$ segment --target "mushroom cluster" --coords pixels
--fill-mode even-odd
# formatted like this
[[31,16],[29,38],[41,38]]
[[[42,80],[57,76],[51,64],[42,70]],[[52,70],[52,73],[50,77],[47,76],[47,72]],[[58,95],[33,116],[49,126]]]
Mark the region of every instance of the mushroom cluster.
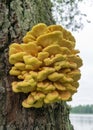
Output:
[[34,107],[37,108],[41,107],[45,104],[48,104],[56,102],[62,100],[62,101],[66,101],[71,100],[73,94],[76,92],[79,85],[78,80],[79,80],[81,75],[79,69],[82,65],[82,61],[78,54],[80,52],[79,51],[75,49],[75,40],[72,34],[61,26],[59,25],[53,25],[47,26],[47,25],[43,23],[39,23],[33,27],[31,31],[27,32],[27,33],[23,38],[23,43],[19,44],[20,43],[14,43],[9,46],[9,61],[12,66],[11,71],[10,69],[9,74],[17,77],[17,81],[13,81],[12,84],[12,90],[17,93],[19,92],[28,93],[28,97],[22,102],[22,106],[26,108]]

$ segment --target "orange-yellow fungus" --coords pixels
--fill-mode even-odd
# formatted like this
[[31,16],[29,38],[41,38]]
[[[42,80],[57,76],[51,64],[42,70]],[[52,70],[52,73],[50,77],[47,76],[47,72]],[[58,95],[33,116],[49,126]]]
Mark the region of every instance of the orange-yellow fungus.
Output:
[[44,104],[49,104],[60,101],[67,101],[71,100],[74,93],[76,93],[79,85],[78,81],[80,78],[81,74],[79,69],[82,65],[82,59],[76,54],[80,52],[79,51],[75,49],[75,41],[76,43],[74,36],[68,31],[61,26],[59,25],[52,25],[48,26],[43,23],[41,23],[36,25],[28,32],[26,34],[23,38],[23,43],[19,44],[20,43],[12,43],[9,48],[9,61],[12,66],[10,71],[9,74],[17,77],[19,79],[17,80],[12,82],[12,90],[16,93],[20,92],[27,93],[28,93],[28,97],[22,102],[22,106],[26,108],[34,107],[37,108],[44,106]]

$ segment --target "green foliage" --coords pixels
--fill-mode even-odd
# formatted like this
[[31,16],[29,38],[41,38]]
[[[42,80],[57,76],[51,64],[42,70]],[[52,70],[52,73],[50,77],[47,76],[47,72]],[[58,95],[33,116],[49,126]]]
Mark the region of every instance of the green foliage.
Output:
[[84,113],[89,114],[93,114],[93,105],[78,105],[80,106],[72,107],[71,109],[71,113],[80,113],[80,114]]
[[77,31],[78,29],[83,28],[83,23],[82,21],[83,17],[86,17],[84,13],[83,15],[79,9],[79,6],[80,2],[84,1],[82,0],[51,0],[53,4],[52,12],[53,12],[54,19],[56,20],[57,24],[61,24],[68,29],[72,30],[73,31]]

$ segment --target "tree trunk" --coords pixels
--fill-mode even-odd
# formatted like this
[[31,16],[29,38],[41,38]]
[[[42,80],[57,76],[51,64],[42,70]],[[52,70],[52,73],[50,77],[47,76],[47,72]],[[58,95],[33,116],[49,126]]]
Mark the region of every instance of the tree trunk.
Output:
[[52,18],[51,9],[51,5],[52,7],[50,0],[1,0],[0,5],[0,130],[71,130],[73,129],[69,119],[69,108],[65,102],[61,102],[39,108],[38,109],[34,108],[26,109],[21,106],[21,101],[25,98],[24,94],[20,93],[21,94],[15,94],[11,89],[11,82],[14,81],[15,77],[9,75],[10,65],[8,61],[8,48],[11,42],[21,42],[22,37],[23,37],[28,30],[34,25],[41,22],[48,24],[46,25],[54,24],[55,22]]

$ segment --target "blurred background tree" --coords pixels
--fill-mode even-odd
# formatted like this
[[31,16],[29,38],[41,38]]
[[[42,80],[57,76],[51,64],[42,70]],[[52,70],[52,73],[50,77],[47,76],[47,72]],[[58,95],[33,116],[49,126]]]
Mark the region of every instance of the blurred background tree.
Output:
[[84,23],[83,19],[85,19],[85,21],[89,22],[91,22],[87,20],[87,15],[81,12],[80,7],[79,9],[80,4],[83,4],[81,3],[85,1],[83,0],[51,0],[53,4],[53,6],[52,10],[53,16],[56,21],[57,24],[61,24],[62,25],[68,29],[72,31],[78,31],[78,30],[83,28],[83,21]]

